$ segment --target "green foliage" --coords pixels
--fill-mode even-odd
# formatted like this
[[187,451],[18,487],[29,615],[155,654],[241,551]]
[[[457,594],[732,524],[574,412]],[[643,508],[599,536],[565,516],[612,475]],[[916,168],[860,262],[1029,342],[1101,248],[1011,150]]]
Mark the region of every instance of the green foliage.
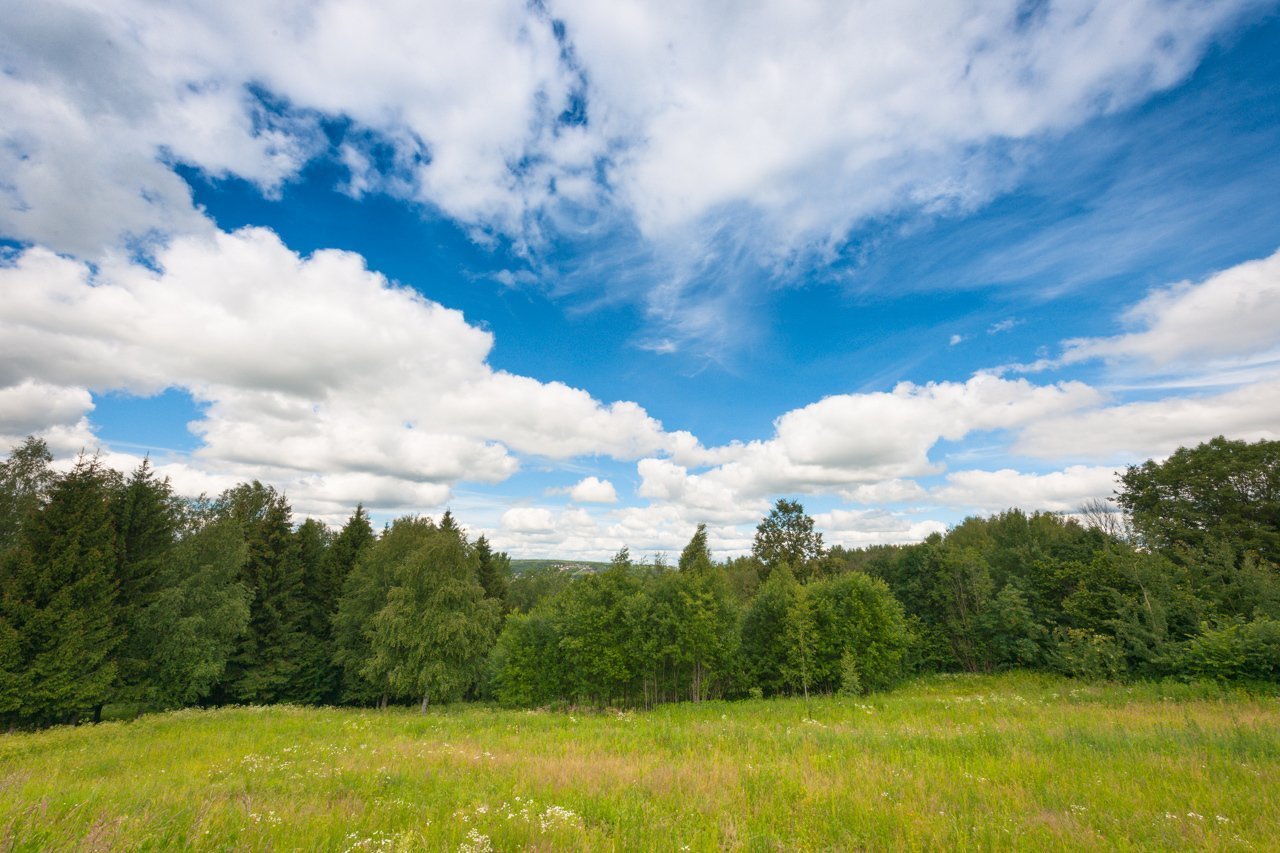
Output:
[[1228,542],[1239,556],[1251,551],[1270,564],[1280,563],[1280,441],[1230,441],[1220,436],[1194,448],[1181,448],[1162,462],[1149,461],[1140,466],[1130,466],[1122,476],[1117,502],[1132,516],[1132,522],[1143,543],[1151,549],[1171,552],[1182,547],[1198,553],[1209,549],[1216,540]]
[[552,621],[547,615],[536,612],[531,614],[516,613],[507,618],[490,660],[490,687],[493,695],[500,703],[510,706],[546,706],[567,696],[567,672],[562,664],[559,649],[559,635]]
[[810,585],[807,589],[812,605],[816,640],[813,684],[825,692],[847,689],[855,682],[859,692],[884,690],[898,683],[906,673],[906,659],[912,640],[903,609],[884,582],[856,572],[827,579]]
[[474,543],[478,562],[477,576],[487,598],[497,601],[506,609],[508,605],[508,596],[511,573],[511,560],[505,552],[493,552],[486,537],[482,536]]
[[124,638],[117,656],[119,682],[115,697],[117,701],[146,703],[157,687],[152,683],[156,668],[155,649],[168,638],[156,636],[156,630],[165,630],[143,615],[177,579],[166,571],[178,531],[180,506],[167,479],[158,478],[145,458],[114,497],[116,535],[119,618]]
[[29,435],[23,443],[12,448],[9,457],[0,463],[0,557],[18,544],[21,529],[26,520],[43,504],[56,478],[50,466],[53,459],[44,440]]
[[787,636],[789,617],[799,587],[785,562],[771,573],[744,613],[741,630],[741,646],[744,670],[748,685],[761,689],[765,695],[775,695],[785,692],[790,685],[786,673],[791,655]]
[[248,627],[226,671],[225,698],[240,703],[265,703],[297,699],[302,691],[299,679],[307,642],[302,623],[306,612],[303,594],[304,570],[298,544],[291,527],[291,510],[286,498],[271,487],[256,481],[229,489],[218,499],[218,517],[239,523],[247,550],[239,580],[250,593],[250,614]]
[[1178,662],[1178,671],[1187,677],[1214,679],[1222,681],[1280,681],[1280,621],[1264,618],[1247,621],[1230,621],[1215,628],[1205,625],[1202,632],[1187,642]]
[[478,558],[455,525],[443,523],[422,545],[392,568],[392,583],[382,608],[374,615],[369,634],[370,655],[361,672],[372,684],[384,683],[391,695],[420,697],[423,711],[433,696],[438,702],[458,699],[480,676],[487,655],[494,642],[500,622],[501,605],[486,596],[476,577]]
[[798,502],[780,498],[767,517],[758,525],[753,543],[752,552],[762,565],[761,577],[766,577],[782,564],[789,566],[794,576],[803,580],[816,572],[815,565],[823,555],[824,551],[821,533],[815,532],[813,519],[805,514],[803,506]]
[[159,591],[138,614],[133,646],[147,665],[144,676],[130,699],[152,709],[181,707],[203,700],[223,677],[228,662],[249,621],[249,591],[238,581],[247,550],[239,526],[228,519],[207,526],[185,537],[173,547],[157,578]]
[[1123,672],[1123,654],[1115,638],[1084,628],[1071,628],[1059,627],[1053,633],[1055,666],[1060,671],[1075,677],[1093,680],[1117,678]]
[[390,686],[385,679],[375,681],[364,674],[367,661],[372,657],[371,635],[373,619],[385,606],[391,589],[396,585],[398,566],[426,544],[438,529],[430,519],[423,517],[404,517],[395,520],[376,541],[361,551],[346,579],[333,621],[334,663],[341,671],[341,694],[343,701],[364,704],[388,700]]
[[0,714],[11,722],[38,723],[76,720],[99,708],[109,699],[118,675],[114,654],[124,638],[117,607],[117,549],[112,500],[119,487],[119,476],[103,466],[96,457],[81,457],[72,470],[51,486],[47,503],[24,523],[17,548],[5,555],[0,571]]

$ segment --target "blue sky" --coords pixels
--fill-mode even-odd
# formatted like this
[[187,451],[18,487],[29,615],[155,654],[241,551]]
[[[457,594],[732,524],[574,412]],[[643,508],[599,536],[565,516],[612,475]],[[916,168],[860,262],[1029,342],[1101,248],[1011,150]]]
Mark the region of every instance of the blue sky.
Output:
[[911,542],[969,515],[1011,506],[1065,512],[1111,492],[1116,468],[1221,434],[1250,440],[1280,435],[1280,4],[1259,2],[1024,3],[755,4],[751,12],[638,3],[434,3],[382,9],[344,0],[229,11],[132,1],[14,8],[0,43],[0,237],[8,247],[0,271],[0,439],[42,434],[63,461],[97,448],[121,468],[148,454],[183,493],[214,492],[250,477],[287,489],[297,512],[337,524],[361,501],[383,518],[448,508],[516,556],[675,552],[704,521],[719,553],[748,549],[754,524],[777,496],[799,497],[833,543]]

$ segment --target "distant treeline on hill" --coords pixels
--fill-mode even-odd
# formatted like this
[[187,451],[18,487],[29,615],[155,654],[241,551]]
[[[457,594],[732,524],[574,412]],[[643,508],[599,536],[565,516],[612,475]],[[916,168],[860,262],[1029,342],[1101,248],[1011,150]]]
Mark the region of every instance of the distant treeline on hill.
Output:
[[65,474],[55,474],[46,445],[31,437],[0,464],[0,721],[9,726],[43,725],[197,704],[253,703],[372,704],[488,699],[511,705],[643,705],[682,700],[878,690],[920,671],[994,671],[1022,666],[1088,678],[1197,678],[1280,681],[1280,442],[1245,443],[1221,438],[1124,471],[1115,501],[1083,507],[1082,519],[1015,510],[974,519],[916,545],[828,549],[800,503],[782,499],[758,526],[751,555],[715,562],[700,524],[675,565],[633,561],[625,548],[609,563],[515,561],[466,535],[453,518],[401,517],[376,534],[360,506],[338,532],[310,519],[294,527],[286,496],[258,482],[241,484],[214,498],[182,499],[145,463],[126,476],[87,456]]

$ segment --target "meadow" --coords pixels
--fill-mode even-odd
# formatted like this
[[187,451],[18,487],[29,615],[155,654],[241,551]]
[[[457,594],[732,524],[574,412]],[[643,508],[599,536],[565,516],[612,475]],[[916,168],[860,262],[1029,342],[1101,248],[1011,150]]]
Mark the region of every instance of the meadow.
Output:
[[0,735],[0,849],[32,850],[169,848],[216,849],[446,850],[960,848],[999,849],[1124,848],[1273,849],[1280,832],[1280,696],[1200,684],[1093,684],[1023,673],[998,676],[932,676],[876,696],[672,704],[649,711],[506,710],[468,703],[430,709],[429,713],[274,706],[179,711],[120,722]]

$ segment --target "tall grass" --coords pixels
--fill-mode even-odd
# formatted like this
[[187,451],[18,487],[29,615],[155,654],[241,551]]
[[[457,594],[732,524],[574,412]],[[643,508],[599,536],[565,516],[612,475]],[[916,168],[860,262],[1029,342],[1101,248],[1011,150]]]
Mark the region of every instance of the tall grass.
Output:
[[876,697],[688,704],[630,713],[513,711],[458,704],[428,713],[277,707],[178,712],[119,723],[0,735],[0,849],[110,848],[322,849],[351,850],[990,848],[1017,849],[1100,847],[1273,849],[1280,838],[1280,699],[1273,695],[1236,693],[1211,686],[1099,686],[1025,674],[993,677],[933,677]]

